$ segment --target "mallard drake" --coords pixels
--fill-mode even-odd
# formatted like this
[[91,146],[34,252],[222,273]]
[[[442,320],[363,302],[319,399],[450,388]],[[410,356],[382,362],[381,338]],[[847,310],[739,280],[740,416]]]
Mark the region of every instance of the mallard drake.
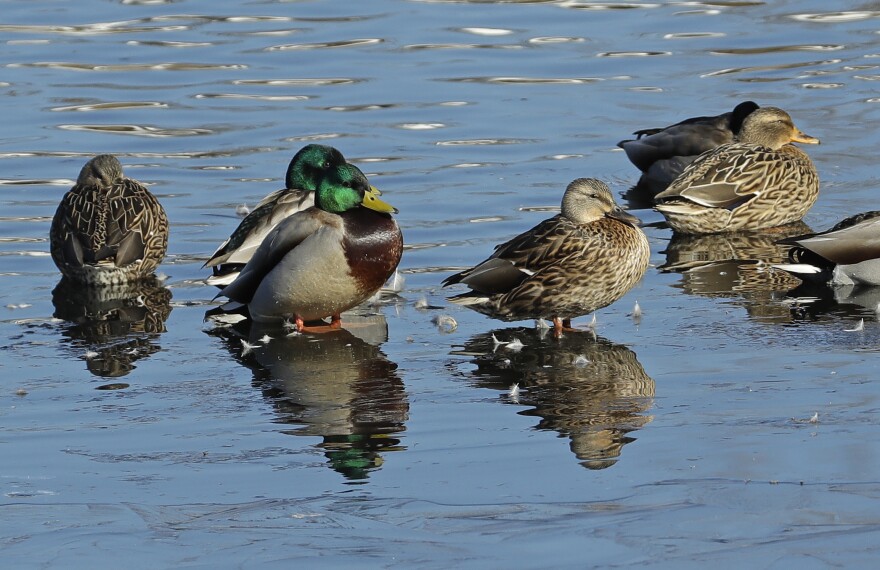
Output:
[[332,167],[347,163],[342,153],[333,147],[311,143],[298,151],[291,160],[288,166],[285,178],[285,187],[271,193],[262,199],[257,205],[240,223],[230,237],[221,244],[204,266],[213,268],[213,275],[207,279],[207,283],[221,287],[233,281],[266,236],[279,222],[295,213],[306,209],[314,205],[314,193],[322,176]]
[[638,130],[633,133],[638,138],[620,141],[617,146],[624,150],[628,158],[643,174],[637,187],[648,189],[653,195],[664,189],[692,162],[703,152],[734,141],[740,130],[744,120],[750,113],[760,107],[752,101],[746,101],[739,104],[731,111],[715,116],[694,117],[666,127]]
[[825,232],[802,235],[781,240],[777,243],[796,246],[789,251],[790,264],[777,264],[772,267],[784,270],[806,282],[821,283],[829,283],[833,285],[880,285],[880,211],[870,211],[846,218]]
[[169,226],[165,211],[154,195],[140,183],[124,176],[122,167],[115,155],[103,154],[93,158],[82,168],[75,185],[66,193],[56,211],[50,228],[50,249],[53,260],[64,276],[75,282],[91,285],[116,285],[149,277],[164,258],[167,249]]
[[590,313],[617,300],[639,281],[647,269],[650,253],[647,238],[638,226],[640,220],[619,208],[606,184],[596,179],[580,178],[569,184],[563,197],[561,213],[540,223],[533,228],[496,247],[494,254],[476,266],[446,278],[442,285],[462,283],[471,288],[469,292],[454,296],[450,300],[496,318],[510,320],[549,318],[553,320],[555,334],[559,337],[565,328],[570,328],[571,318]]
[[395,270],[401,258],[403,246],[402,233],[390,214],[398,211],[380,199],[377,191],[370,186],[364,174],[355,165],[343,164],[331,168],[322,178],[315,194],[315,205],[285,219],[270,231],[236,279],[218,294],[248,306],[251,318],[257,322],[277,323],[286,320],[293,321],[300,332],[304,330],[305,322],[331,317],[331,328],[341,327],[340,313],[361,303],[375,293]]
[[794,125],[788,113],[776,107],[763,107],[746,116],[737,142],[720,146],[699,156],[667,189],[656,196],[656,209],[663,214],[674,231],[687,234],[705,234],[738,231],[751,231],[778,226],[800,220],[818,198],[819,179],[815,168],[808,155],[790,142],[818,144],[819,140],[803,133]]

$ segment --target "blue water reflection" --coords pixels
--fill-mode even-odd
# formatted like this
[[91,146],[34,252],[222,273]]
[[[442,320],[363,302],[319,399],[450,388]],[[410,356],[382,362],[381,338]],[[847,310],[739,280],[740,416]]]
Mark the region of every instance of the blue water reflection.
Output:
[[88,287],[62,279],[52,292],[52,301],[55,308],[53,316],[69,323],[61,326],[63,350],[77,359],[85,359],[88,370],[96,376],[113,377],[125,376],[135,368],[134,362],[161,350],[160,334],[166,332],[166,322],[171,312],[172,292],[156,279],[145,280],[124,285],[103,287]]
[[383,316],[347,316],[344,329],[332,330],[316,334],[298,334],[289,329],[251,326],[248,320],[234,326],[213,328],[209,333],[220,337],[235,360],[253,372],[253,387],[258,388],[276,412],[276,423],[291,425],[284,433],[322,438],[315,446],[323,452],[330,467],[352,481],[367,480],[370,471],[382,466],[386,452],[406,450],[401,438],[409,412],[409,405],[403,381],[397,372],[397,364],[389,360],[379,347],[388,340],[388,326]]
[[537,429],[552,430],[569,439],[571,451],[583,466],[589,469],[602,469],[615,465],[624,447],[637,439],[631,434],[653,420],[649,414],[655,393],[655,382],[646,372],[631,349],[598,336],[590,330],[568,332],[557,340],[543,328],[510,327],[472,336],[452,354],[469,356],[474,369],[461,372],[475,386],[503,391],[502,399],[511,404],[530,407],[518,413],[540,418]]

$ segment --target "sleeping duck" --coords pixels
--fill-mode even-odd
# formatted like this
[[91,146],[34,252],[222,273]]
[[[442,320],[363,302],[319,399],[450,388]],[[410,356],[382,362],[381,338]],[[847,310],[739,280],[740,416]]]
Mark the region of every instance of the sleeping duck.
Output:
[[111,154],[102,154],[91,159],[82,168],[75,185],[66,193],[56,211],[50,229],[50,248],[53,261],[67,279],[87,285],[120,285],[133,281],[149,278],[164,258],[168,245],[169,225],[165,211],[154,195],[138,181],[125,177],[119,160]]
[[750,113],[759,108],[757,104],[750,100],[739,104],[731,111],[715,116],[693,117],[664,128],[642,129],[633,133],[638,138],[620,141],[617,145],[624,150],[629,160],[643,173],[637,186],[639,190],[644,189],[652,196],[663,190],[692,162],[703,152],[734,141],[740,130],[744,120]]
[[806,153],[791,143],[818,144],[820,140],[800,132],[786,111],[773,107],[763,107],[746,116],[736,142],[722,145],[699,156],[667,189],[656,196],[656,209],[663,214],[674,231],[685,234],[705,234],[766,229],[800,220],[818,198],[819,178],[814,165]]

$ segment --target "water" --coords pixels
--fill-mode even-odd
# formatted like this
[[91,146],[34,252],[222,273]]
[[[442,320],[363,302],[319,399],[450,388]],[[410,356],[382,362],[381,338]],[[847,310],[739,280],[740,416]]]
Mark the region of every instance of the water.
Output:
[[[878,331],[875,292],[825,294],[813,306],[791,307],[785,293],[796,284],[766,267],[783,253],[769,241],[722,237],[674,241],[656,212],[638,208],[652,246],[652,265],[642,283],[616,304],[599,312],[594,339],[587,316],[574,321],[584,331],[557,342],[542,337],[527,323],[501,323],[447,303],[438,283],[451,271],[483,259],[493,246],[548,216],[573,177],[600,176],[620,194],[637,181],[637,172],[614,145],[634,130],[727,110],[746,98],[789,110],[799,127],[823,141],[809,151],[823,179],[821,197],[804,222],[818,231],[849,214],[876,208],[878,14],[870,3],[809,1],[764,3],[422,2],[5,2],[0,35],[4,50],[0,239],[2,323],[0,413],[1,543],[8,566],[86,568],[122,561],[127,567],[310,566],[530,567],[643,566],[855,567],[872,565],[880,526],[875,371]],[[202,321],[215,290],[203,285],[201,264],[237,223],[235,208],[280,187],[289,157],[309,140],[331,143],[362,168],[397,208],[408,247],[401,266],[407,284],[398,299],[363,308],[345,331],[322,338],[261,340],[262,331],[216,331]],[[105,327],[56,319],[77,319],[88,298],[52,305],[59,276],[48,255],[47,232],[55,207],[87,158],[102,151],[119,155],[129,175],[148,184],[166,206],[173,228],[163,288],[140,292],[143,303],[90,299],[120,318]],[[458,327],[434,325],[437,316],[452,316]],[[520,351],[493,343],[520,339]],[[246,355],[242,339],[261,344]]]

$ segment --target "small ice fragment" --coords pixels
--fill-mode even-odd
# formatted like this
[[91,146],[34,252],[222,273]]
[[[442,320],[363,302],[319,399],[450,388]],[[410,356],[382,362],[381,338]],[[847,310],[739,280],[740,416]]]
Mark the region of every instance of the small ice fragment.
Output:
[[510,342],[506,343],[504,347],[509,350],[516,352],[519,352],[525,345],[517,338],[513,338]]
[[7,309],[13,310],[18,309],[30,308],[33,305],[29,303],[20,303],[18,304],[10,304],[6,305]]
[[451,333],[457,329],[457,321],[452,317],[448,315],[435,315],[432,319],[432,323],[437,326],[440,332],[447,333]]
[[813,416],[809,419],[809,423],[815,424],[819,423],[819,417],[818,412],[815,412]]
[[540,318],[535,321],[535,325],[536,329],[541,330],[549,330],[550,326],[549,323],[542,318]]
[[235,211],[238,216],[242,217],[246,217],[250,212],[251,211],[249,207],[245,204],[241,204],[236,207]]
[[289,331],[291,330],[295,330],[296,326],[295,322],[285,319],[282,323],[282,328]]
[[270,342],[272,339],[272,337],[267,334],[264,335],[264,336],[259,339],[259,342],[266,344]]
[[859,332],[864,330],[864,320],[862,317],[853,329],[844,329],[844,332]]
[[18,396],[26,396],[28,393],[26,389],[22,388],[18,388],[15,393]]
[[579,355],[574,359],[573,364],[578,367],[583,367],[589,364],[590,361],[583,355]]
[[233,325],[246,319],[244,315],[237,313],[225,313],[211,316],[210,319],[213,323],[215,325],[219,327],[228,327]]
[[509,389],[508,395],[512,400],[517,401],[520,393],[519,384],[515,382]]
[[85,352],[83,356],[86,360],[90,360],[99,356],[99,352],[89,350]]
[[642,310],[640,306],[638,301],[636,301],[632,312],[631,315],[633,319],[640,319],[642,316]]
[[418,310],[422,310],[427,309],[429,305],[426,297],[422,296],[420,299],[415,302],[414,307],[414,308]]
[[240,356],[243,357],[253,351],[253,349],[257,348],[261,346],[259,343],[252,344],[243,339],[241,341],[242,347],[242,351]]
[[493,343],[495,349],[499,346],[509,344],[506,342],[498,340],[496,336],[493,331],[491,336]]

